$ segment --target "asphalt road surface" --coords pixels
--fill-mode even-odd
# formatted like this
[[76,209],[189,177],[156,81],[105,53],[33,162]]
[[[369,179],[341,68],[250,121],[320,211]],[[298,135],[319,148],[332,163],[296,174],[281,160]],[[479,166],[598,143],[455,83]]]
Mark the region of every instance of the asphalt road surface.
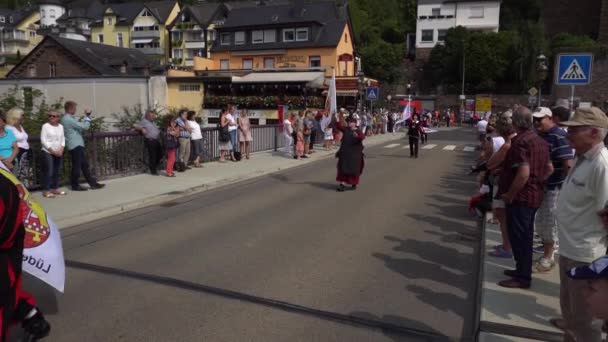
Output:
[[431,134],[429,143],[437,146],[421,151],[419,159],[410,159],[403,139],[366,150],[366,166],[360,187],[355,191],[335,192],[335,159],[329,159],[260,178],[62,231],[68,263],[66,293],[56,299],[29,283],[39,297],[53,327],[51,341],[406,341],[471,340],[475,324],[479,234],[477,224],[467,212],[468,199],[475,190],[473,178],[465,174],[476,153],[463,147],[474,145],[474,132],[466,128]]

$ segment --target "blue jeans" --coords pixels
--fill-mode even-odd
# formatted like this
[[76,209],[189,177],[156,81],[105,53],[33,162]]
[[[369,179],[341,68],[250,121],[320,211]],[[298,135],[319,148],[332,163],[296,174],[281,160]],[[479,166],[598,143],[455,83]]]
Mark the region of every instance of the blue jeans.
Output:
[[533,259],[533,248],[534,220],[537,209],[524,206],[514,203],[506,206],[506,210],[507,228],[510,242],[512,246],[513,255],[516,263],[516,279],[530,283],[531,279]]
[[231,130],[233,131],[229,131],[230,137],[230,141],[232,145],[232,151],[236,151],[238,150],[237,135],[237,130]]
[[43,151],[42,156],[43,167],[42,170],[42,191],[48,191],[51,189],[57,189],[59,184],[59,177],[63,158],[54,156],[47,152]]

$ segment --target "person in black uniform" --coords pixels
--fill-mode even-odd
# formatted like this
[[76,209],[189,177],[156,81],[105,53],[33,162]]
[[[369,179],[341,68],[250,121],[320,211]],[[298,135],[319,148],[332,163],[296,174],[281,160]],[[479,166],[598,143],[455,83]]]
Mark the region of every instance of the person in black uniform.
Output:
[[418,158],[419,144],[420,138],[424,132],[423,129],[422,124],[419,119],[418,115],[415,114],[407,123],[408,129],[408,134],[410,150],[410,158]]

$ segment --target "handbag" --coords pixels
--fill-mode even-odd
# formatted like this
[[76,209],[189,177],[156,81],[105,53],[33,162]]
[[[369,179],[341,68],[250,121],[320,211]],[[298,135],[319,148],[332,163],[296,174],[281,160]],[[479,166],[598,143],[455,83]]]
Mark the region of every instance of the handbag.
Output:
[[168,149],[176,149],[179,145],[178,139],[174,136],[168,133],[166,133],[165,136],[165,148]]
[[228,128],[228,125],[227,125],[223,127],[219,126],[219,124],[218,123],[219,129],[219,136],[218,138],[220,142],[225,142],[223,143],[230,141],[230,136]]

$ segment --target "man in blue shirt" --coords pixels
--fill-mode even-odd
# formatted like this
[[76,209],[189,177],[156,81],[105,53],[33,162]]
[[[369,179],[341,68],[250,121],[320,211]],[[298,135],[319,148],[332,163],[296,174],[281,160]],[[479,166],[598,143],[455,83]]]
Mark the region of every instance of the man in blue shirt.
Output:
[[544,107],[540,107],[533,114],[534,124],[540,136],[548,143],[549,147],[550,158],[553,166],[553,172],[546,181],[545,188],[545,195],[542,203],[536,215],[535,224],[536,231],[542,240],[543,246],[542,250],[543,255],[536,263],[534,267],[534,271],[540,273],[548,272],[555,266],[554,255],[557,239],[557,225],[555,213],[559,192],[571,166],[574,158],[574,151],[567,141],[566,132],[557,126],[552,111],[548,108]]
[[77,107],[76,103],[72,101],[67,101],[64,106],[65,112],[60,122],[64,128],[64,133],[66,142],[66,146],[70,153],[71,157],[71,178],[70,176],[71,186],[73,191],[86,191],[88,189],[79,185],[80,172],[82,172],[91,189],[102,189],[106,184],[101,184],[90,174],[89,167],[85,154],[83,132],[89,129],[92,121],[90,117],[92,113],[90,109],[85,109],[85,117],[82,122],[76,119],[75,115]]

